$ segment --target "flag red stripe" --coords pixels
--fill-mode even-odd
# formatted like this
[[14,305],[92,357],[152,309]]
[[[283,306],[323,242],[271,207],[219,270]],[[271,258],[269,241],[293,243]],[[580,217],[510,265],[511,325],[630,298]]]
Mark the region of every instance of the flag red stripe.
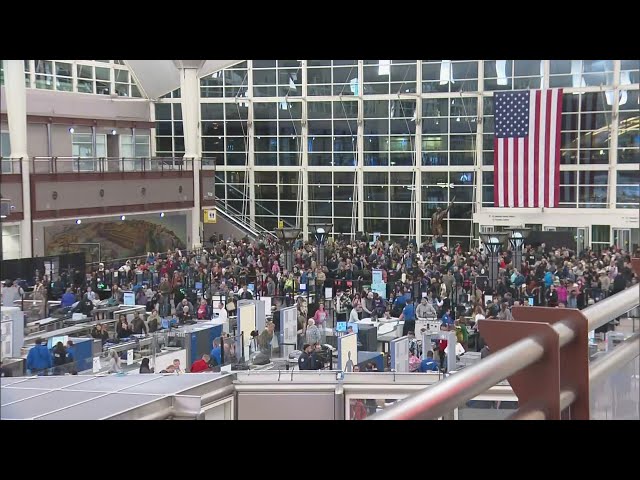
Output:
[[561,125],[562,115],[563,93],[563,89],[558,89],[557,111],[555,113],[557,117],[556,124],[556,154],[555,177],[555,184],[553,187],[555,191],[555,203],[553,207],[559,207],[560,187],[560,170],[561,154],[560,150],[561,146]]
[[524,157],[522,161],[524,172],[524,202],[523,207],[528,207],[528,201],[530,193],[528,189],[529,169],[529,160],[528,156],[529,146],[529,138],[525,136],[524,141]]
[[502,140],[495,136],[494,137],[494,206],[501,207],[499,200],[499,194],[500,182],[499,180],[500,172],[498,164],[498,143]]
[[552,106],[553,90],[547,93],[546,102],[546,118],[543,126],[545,130],[545,155],[544,188],[543,196],[544,202],[544,206],[547,207],[552,206],[549,204],[550,198],[550,189],[553,187],[549,184],[550,180],[550,144],[551,146],[550,136],[552,133],[550,130],[552,110]]
[[502,177],[505,201],[503,206],[507,208],[510,204],[509,189],[509,166],[508,162],[509,154],[509,138],[503,139],[504,163],[504,168]]
[[533,109],[533,118],[530,117],[530,121],[534,121],[534,156],[533,160],[534,164],[534,198],[533,207],[539,207],[539,177],[540,173],[539,168],[540,157],[539,150],[539,137],[540,133],[539,126],[539,121],[541,100],[540,91],[535,91],[535,105]]
[[520,202],[518,199],[518,177],[522,174],[522,170],[520,168],[518,154],[518,139],[514,137],[513,142],[513,171],[513,205],[517,207],[521,207]]

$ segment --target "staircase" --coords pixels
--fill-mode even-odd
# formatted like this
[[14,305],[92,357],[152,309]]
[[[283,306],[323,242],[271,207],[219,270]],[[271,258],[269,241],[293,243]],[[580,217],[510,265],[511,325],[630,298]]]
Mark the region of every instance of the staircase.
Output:
[[[239,202],[243,205],[242,212],[230,205],[230,202],[216,197],[215,202],[215,209],[218,213],[219,223],[221,219],[226,229],[219,229],[225,231],[229,236],[239,238],[246,236],[252,239],[265,238],[272,237],[270,238],[277,239],[275,234],[258,223],[252,220],[250,216],[247,212],[249,203],[251,200],[247,194],[242,190],[237,188],[232,185],[227,184],[227,189],[233,192],[232,202]],[[261,211],[275,218],[279,218],[277,214],[261,205]],[[295,226],[284,220],[284,227],[293,227]]]

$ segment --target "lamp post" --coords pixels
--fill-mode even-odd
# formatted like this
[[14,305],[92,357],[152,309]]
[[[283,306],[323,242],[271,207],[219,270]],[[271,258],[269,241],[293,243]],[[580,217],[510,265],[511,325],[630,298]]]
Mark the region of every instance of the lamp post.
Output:
[[521,271],[522,263],[522,258],[524,243],[530,229],[522,227],[513,227],[508,230],[510,234],[509,239],[513,254],[512,262],[515,269],[519,272]]
[[311,223],[309,227],[315,238],[317,245],[318,251],[317,249],[318,255],[317,253],[318,266],[322,267],[325,263],[325,259],[324,250],[325,243],[332,229],[333,225],[328,223]]
[[497,284],[498,274],[498,264],[499,254],[508,234],[505,232],[488,232],[480,234],[481,239],[487,250],[489,259],[489,279],[492,290],[495,290]]
[[293,267],[293,251],[292,249],[293,243],[298,237],[302,229],[295,227],[285,227],[283,228],[278,228],[274,229],[274,231],[281,244],[283,245],[285,254],[284,263],[285,263],[284,267],[287,271],[291,271]]

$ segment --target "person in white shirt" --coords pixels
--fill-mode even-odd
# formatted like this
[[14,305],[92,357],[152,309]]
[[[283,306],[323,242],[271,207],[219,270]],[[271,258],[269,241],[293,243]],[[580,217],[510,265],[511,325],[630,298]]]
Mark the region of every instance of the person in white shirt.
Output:
[[474,319],[475,323],[473,327],[473,330],[477,331],[478,327],[478,320],[485,319],[484,311],[480,305],[477,305],[474,314]]
[[213,309],[213,319],[222,322],[224,326],[223,329],[228,331],[228,314],[221,301],[218,305],[217,309]]
[[359,320],[358,313],[356,309],[357,308],[352,308],[350,314],[349,318],[349,322],[357,323]]
[[93,292],[91,287],[89,286],[87,289],[85,296],[86,298],[92,302],[93,302],[96,300],[96,296],[95,292]]

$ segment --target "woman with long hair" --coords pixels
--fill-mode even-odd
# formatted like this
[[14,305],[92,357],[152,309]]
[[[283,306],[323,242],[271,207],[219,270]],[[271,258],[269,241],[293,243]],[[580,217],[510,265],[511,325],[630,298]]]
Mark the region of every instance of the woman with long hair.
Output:
[[154,373],[154,369],[150,368],[149,360],[150,359],[146,357],[142,359],[141,364],[139,371],[140,374],[147,374]]

